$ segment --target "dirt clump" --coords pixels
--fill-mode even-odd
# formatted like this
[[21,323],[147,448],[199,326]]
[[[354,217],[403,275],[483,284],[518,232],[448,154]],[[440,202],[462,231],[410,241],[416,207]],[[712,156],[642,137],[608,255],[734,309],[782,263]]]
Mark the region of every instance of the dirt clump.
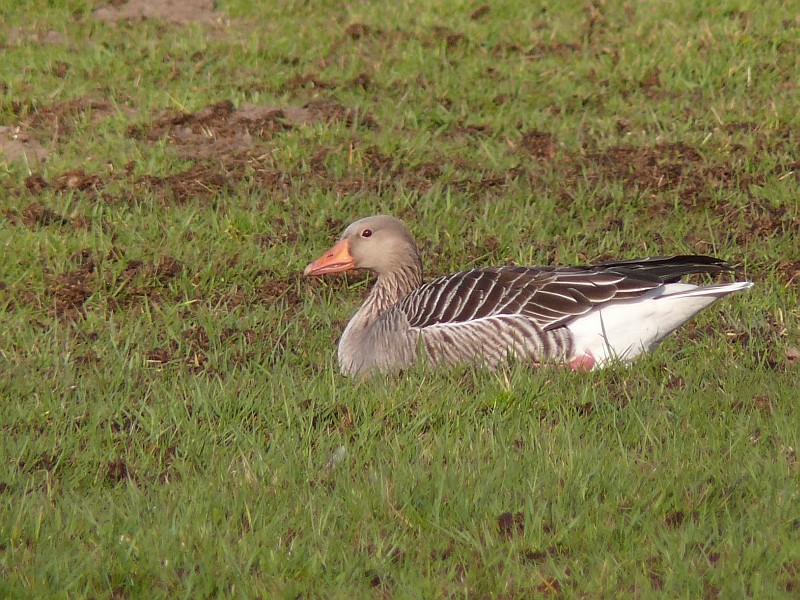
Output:
[[170,344],[160,347],[152,349],[145,354],[145,358],[146,362],[155,365],[161,365],[169,363],[173,360],[173,354],[177,351],[178,347],[177,343],[173,340]]
[[470,15],[469,18],[472,20],[479,20],[490,12],[490,5],[484,4],[475,9]]
[[29,204],[22,210],[21,219],[24,224],[30,229],[52,225],[68,225],[70,220],[38,201],[34,201]]
[[491,134],[492,128],[486,124],[468,124],[464,122],[464,117],[459,122],[459,123],[450,129],[450,132],[458,136],[465,137],[482,137]]
[[24,184],[26,189],[32,194],[37,194],[50,187],[48,183],[40,173],[33,173],[25,179]]
[[353,78],[348,82],[348,86],[354,88],[359,88],[364,91],[367,90],[373,86],[373,81],[372,77],[369,73],[365,72],[361,72]]
[[370,35],[374,33],[373,28],[368,25],[361,23],[353,23],[347,27],[344,31],[345,35],[352,39],[359,39]]
[[702,162],[702,157],[695,149],[680,143],[673,144],[659,144],[652,148],[628,146],[615,146],[599,152],[588,153],[587,159],[596,166],[605,177],[615,180],[621,180],[631,187],[652,188],[674,187],[689,177],[698,163]]
[[552,135],[546,132],[535,130],[531,130],[523,133],[520,145],[532,158],[552,160],[555,157],[557,148],[555,141]]
[[102,182],[101,177],[96,174],[88,174],[81,168],[66,171],[57,176],[53,182],[53,187],[57,190],[62,192],[73,191],[84,191],[97,188]]
[[441,26],[433,26],[432,32],[435,39],[440,40],[444,40],[447,48],[451,49],[463,42],[465,38],[464,34],[455,31],[447,27]]
[[284,91],[296,91],[302,89],[320,89],[320,90],[336,88],[337,84],[331,81],[323,80],[317,75],[313,73],[309,73],[305,74],[299,74],[292,77],[284,83],[283,88]]
[[525,518],[523,513],[519,512],[513,514],[509,512],[505,512],[497,517],[497,524],[500,535],[504,540],[509,540],[524,533],[525,525]]
[[182,332],[180,339],[172,339],[160,346],[149,350],[145,354],[145,361],[152,366],[162,366],[168,364],[184,364],[192,373],[206,373],[221,376],[216,370],[211,367],[208,353],[212,346],[212,340],[203,326],[193,325]]
[[663,89],[660,74],[661,76],[661,69],[657,67],[649,72],[643,79],[639,81],[639,86],[649,100],[659,100],[668,96],[668,95]]
[[85,302],[94,294],[95,274],[95,265],[92,260],[77,269],[62,273],[54,277],[47,287],[47,292],[52,300],[52,309],[56,317],[63,320],[70,321],[77,320],[85,314]]

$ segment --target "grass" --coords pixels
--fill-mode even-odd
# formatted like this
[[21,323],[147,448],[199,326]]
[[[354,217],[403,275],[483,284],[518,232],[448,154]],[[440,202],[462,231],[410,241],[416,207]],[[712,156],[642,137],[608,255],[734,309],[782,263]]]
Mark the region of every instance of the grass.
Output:
[[[187,25],[158,18],[111,22],[96,19],[94,2],[63,0],[0,7],[0,124],[28,137],[28,159],[0,158],[0,596],[9,597],[642,597],[795,597],[800,589],[800,525],[798,367],[791,350],[800,344],[797,149],[800,142],[797,15],[781,3],[730,2],[702,10],[689,2],[556,4],[433,2],[421,5],[222,1],[214,15],[199,11]],[[688,252],[714,253],[739,265],[756,287],[711,308],[634,366],[584,374],[516,365],[498,374],[464,368],[353,382],[337,374],[335,340],[367,288],[364,278],[305,281],[298,273],[354,218],[382,210],[412,222],[431,276],[477,263],[562,263]],[[283,116],[241,117],[250,105],[284,110]],[[33,143],[49,154],[43,162],[31,157]]]

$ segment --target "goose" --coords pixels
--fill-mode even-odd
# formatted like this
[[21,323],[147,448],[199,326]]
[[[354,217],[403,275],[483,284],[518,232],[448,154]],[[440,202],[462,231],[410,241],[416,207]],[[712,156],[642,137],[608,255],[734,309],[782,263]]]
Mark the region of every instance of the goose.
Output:
[[688,274],[714,274],[733,269],[720,259],[701,255],[685,255],[602,262],[585,266],[514,266],[480,267],[445,275],[424,283],[422,264],[416,241],[404,222],[386,214],[359,219],[348,226],[334,245],[304,269],[305,276],[319,276],[364,268],[378,276],[362,305],[348,323],[338,344],[338,363],[345,376],[404,370],[422,358],[435,368],[465,363],[495,368],[512,359],[538,365],[545,363],[567,364],[573,370],[593,370],[617,361],[626,363],[655,348],[664,338],[717,299],[754,285],[748,281],[699,286],[679,281]]

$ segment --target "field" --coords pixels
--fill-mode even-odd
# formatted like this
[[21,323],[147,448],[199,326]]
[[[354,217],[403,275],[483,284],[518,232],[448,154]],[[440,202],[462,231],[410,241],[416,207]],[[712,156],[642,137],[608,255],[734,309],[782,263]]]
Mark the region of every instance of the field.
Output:
[[[798,598],[800,592],[800,12],[781,2],[726,1],[702,11],[690,0],[631,2],[335,2],[33,0],[0,8],[0,598],[533,598]],[[338,336],[370,286],[368,274],[307,280],[301,270],[357,218],[382,211],[405,219],[418,238],[428,277],[474,265],[570,263],[684,253],[710,253],[728,259],[755,288],[720,301],[635,365],[587,373],[516,365],[495,373],[465,367],[352,380],[340,376],[334,357]]]

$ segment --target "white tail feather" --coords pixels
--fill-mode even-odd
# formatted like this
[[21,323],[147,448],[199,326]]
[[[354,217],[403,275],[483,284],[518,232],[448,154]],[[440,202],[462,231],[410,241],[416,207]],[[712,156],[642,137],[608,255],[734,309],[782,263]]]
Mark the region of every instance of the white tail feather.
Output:
[[653,349],[668,335],[699,312],[723,296],[752,287],[751,281],[704,286],[682,283],[667,283],[652,296],[628,301],[606,304],[571,322],[568,327],[573,337],[574,347],[574,357],[589,355],[595,358],[595,366],[601,366],[611,360],[630,361],[642,353]]
[[[658,295],[658,298],[679,298],[697,296],[712,296],[719,298],[731,293],[748,289],[752,287],[754,283],[747,281],[698,287],[690,284],[667,284],[667,292]],[[670,286],[678,286],[678,285],[686,287],[682,290],[670,290]]]

